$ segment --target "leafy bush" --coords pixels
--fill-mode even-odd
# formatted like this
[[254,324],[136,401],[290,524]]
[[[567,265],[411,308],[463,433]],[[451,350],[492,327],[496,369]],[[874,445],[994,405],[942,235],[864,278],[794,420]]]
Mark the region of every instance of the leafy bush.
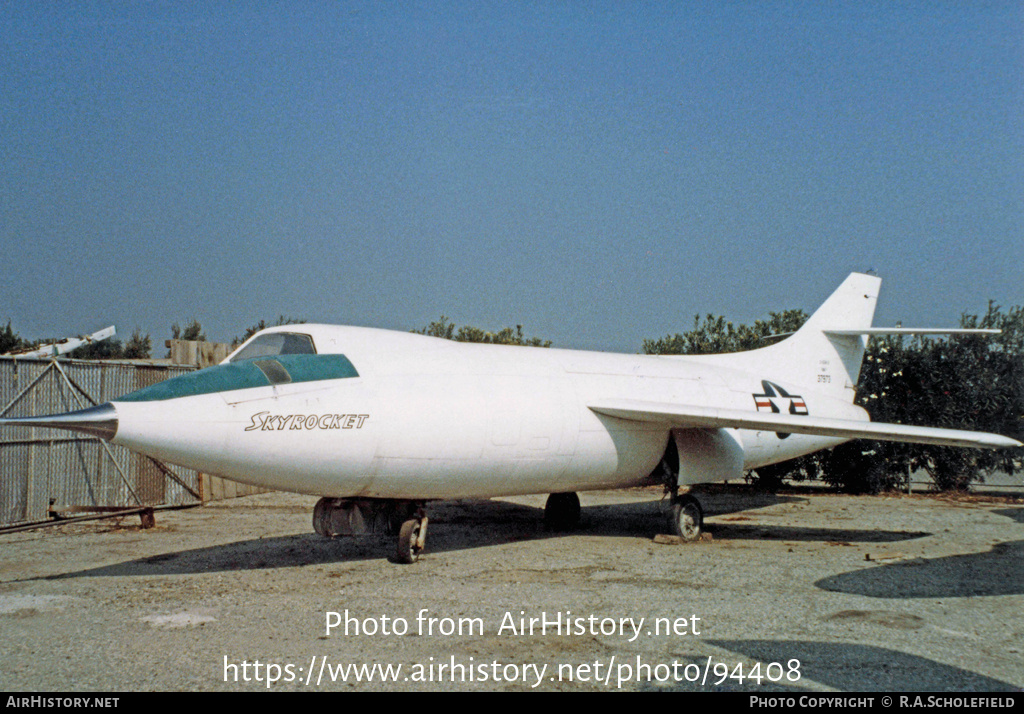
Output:
[[456,325],[448,320],[447,316],[442,315],[439,320],[431,322],[427,327],[411,332],[462,342],[543,347],[551,347],[552,341],[534,337],[526,338],[521,325],[516,325],[515,329],[507,326],[496,332],[491,332],[472,326],[463,326],[456,328]]
[[[1005,313],[991,302],[985,316],[963,315],[961,326],[1002,329],[1002,334],[993,337],[955,336],[945,339],[891,337],[871,342],[858,383],[857,403],[864,407],[875,421],[879,421],[991,432],[1021,439],[1024,425],[1024,312],[1019,306]],[[875,491],[904,484],[910,473],[921,468],[929,473],[937,490],[967,490],[973,482],[983,482],[985,473],[1000,469],[1012,474],[1019,468],[1022,449],[985,450],[892,443],[857,442],[836,448],[825,474],[826,481],[847,489]],[[858,478],[839,465],[840,455],[857,461],[850,453],[859,449],[869,455],[867,471]]]

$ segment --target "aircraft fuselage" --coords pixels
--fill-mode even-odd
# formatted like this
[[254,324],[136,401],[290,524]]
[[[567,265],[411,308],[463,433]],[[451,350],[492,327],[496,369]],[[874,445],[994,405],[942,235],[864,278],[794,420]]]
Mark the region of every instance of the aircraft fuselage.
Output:
[[[421,499],[492,496],[644,485],[664,454],[672,434],[669,425],[626,420],[596,413],[587,406],[596,400],[621,397],[751,410],[771,374],[748,374],[707,364],[707,359],[609,354],[538,348],[458,343],[431,337],[366,328],[305,325],[287,328],[311,336],[319,355],[343,354],[358,375],[332,379],[290,382],[157,399],[114,400],[120,424],[113,442],[156,458],[239,481],[320,496]],[[681,451],[680,479],[682,483],[741,477],[742,471],[840,443],[842,439],[794,434],[782,439],[772,431],[723,429],[697,432],[714,435],[718,443]],[[789,395],[799,395],[800,410],[847,419],[867,419],[861,408],[773,379]],[[793,397],[774,396],[775,409],[793,409]]]

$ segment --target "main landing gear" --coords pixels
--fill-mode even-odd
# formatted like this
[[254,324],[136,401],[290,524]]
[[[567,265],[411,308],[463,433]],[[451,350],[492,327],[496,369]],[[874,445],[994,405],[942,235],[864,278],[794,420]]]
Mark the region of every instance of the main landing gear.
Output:
[[703,510],[699,501],[693,496],[687,493],[681,495],[677,493],[673,495],[669,521],[670,532],[688,542],[699,540],[703,529]]
[[348,535],[363,535],[376,533],[397,534],[398,538],[395,560],[400,563],[415,563],[425,546],[428,519],[422,502],[414,501],[382,499],[345,499],[324,497],[318,501],[313,512],[313,527],[318,534],[328,537]]
[[544,514],[544,523],[547,530],[561,532],[573,530],[579,525],[581,510],[580,501],[576,492],[565,492],[563,493],[554,493],[549,496],[546,502]]
[[680,464],[678,447],[675,438],[670,437],[665,453],[660,463],[650,475],[651,480],[661,481],[667,495],[671,494],[671,508],[669,512],[668,531],[685,542],[691,542],[699,540],[703,531],[703,509],[699,501],[689,493],[680,493],[679,482]]
[[396,553],[396,563],[409,564],[416,562],[425,545],[428,519],[423,508],[419,506],[413,516],[402,523],[399,534]]
[[[689,493],[681,494],[675,489],[672,498],[672,505],[669,518],[669,531],[686,542],[698,541],[703,531],[703,509],[698,499]],[[550,531],[561,532],[574,530],[579,525],[581,512],[579,498],[575,492],[550,494],[545,505],[544,518],[545,528]]]

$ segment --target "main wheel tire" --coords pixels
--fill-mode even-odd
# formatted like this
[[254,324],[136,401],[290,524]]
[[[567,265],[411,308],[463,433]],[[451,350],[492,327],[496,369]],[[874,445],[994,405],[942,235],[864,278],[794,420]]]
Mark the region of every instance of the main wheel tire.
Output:
[[399,534],[396,556],[396,561],[405,564],[410,564],[417,561],[420,553],[419,541],[419,537],[421,526],[421,521],[417,518],[412,518],[402,523]]
[[550,494],[545,505],[544,521],[545,527],[551,531],[569,531],[574,529],[579,525],[581,512],[580,500],[575,492],[566,492]]
[[673,503],[670,526],[672,532],[686,542],[698,541],[703,530],[703,510],[698,500],[691,495],[687,494],[677,498]]
[[313,529],[320,535],[326,537],[331,537],[335,534],[330,530],[331,504],[331,500],[325,497],[318,500],[314,508],[312,518]]

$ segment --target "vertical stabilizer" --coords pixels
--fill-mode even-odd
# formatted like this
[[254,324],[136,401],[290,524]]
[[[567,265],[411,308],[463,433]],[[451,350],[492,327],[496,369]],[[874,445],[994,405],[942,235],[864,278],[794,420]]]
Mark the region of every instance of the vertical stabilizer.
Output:
[[[841,389],[853,401],[855,389],[868,339],[868,335],[848,335],[826,334],[830,330],[849,330],[871,328],[881,282],[877,276],[855,273],[850,275],[828,299],[818,309],[792,338],[781,343],[778,347],[788,347],[794,351],[793,360],[803,360],[801,353],[807,350],[809,362],[818,363],[815,374],[826,374],[822,360],[838,360],[839,364],[827,365],[832,381],[821,385],[825,390],[838,393]],[[835,384],[837,377],[843,382],[840,386]]]
[[872,275],[852,273],[811,316],[797,332],[777,344],[750,352],[722,356],[729,358],[728,364],[772,376],[780,381],[811,386],[833,397],[852,402],[868,337],[862,334],[835,334],[830,331],[843,330],[853,331],[870,328],[873,320],[881,279]]

